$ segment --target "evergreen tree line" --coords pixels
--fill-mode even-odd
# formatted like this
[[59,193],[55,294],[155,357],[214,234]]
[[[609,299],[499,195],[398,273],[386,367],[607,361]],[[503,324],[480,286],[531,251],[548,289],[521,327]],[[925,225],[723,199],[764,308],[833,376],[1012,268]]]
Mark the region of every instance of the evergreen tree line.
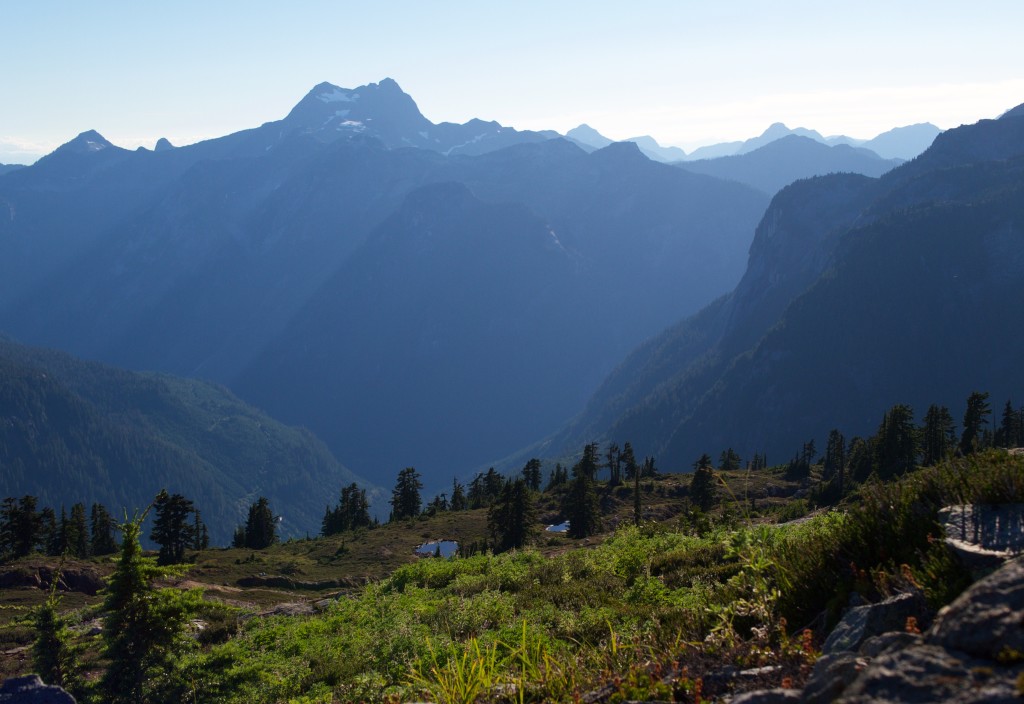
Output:
[[340,503],[333,508],[327,507],[321,529],[321,535],[327,536],[362,527],[368,527],[373,525],[369,512],[369,506],[365,489],[360,489],[355,482],[342,488]]
[[[27,495],[17,499],[7,496],[0,505],[0,560],[8,561],[36,553],[84,558],[114,554],[119,546],[114,534],[119,525],[102,504],[94,503],[88,521],[84,504],[78,503],[71,507],[70,515],[62,506],[59,520],[54,509],[47,507],[39,508],[36,496]],[[209,532],[195,503],[182,495],[161,490],[145,513],[153,512],[154,518],[149,538],[159,546],[158,563],[162,565],[178,564],[186,561],[186,551],[202,551],[210,547]],[[264,549],[277,541],[277,521],[266,498],[261,497],[250,506],[247,522],[236,530],[232,546],[254,549]],[[343,491],[343,496],[358,497],[361,501],[361,520],[368,520],[365,493],[353,485]]]
[[5,498],[0,506],[0,559],[6,561],[23,557],[35,552],[53,556],[65,554],[81,558],[111,554],[117,551],[117,543],[115,539],[116,524],[110,513],[102,504],[93,503],[88,520],[84,503],[74,503],[69,514],[62,505],[59,517],[51,506],[39,508],[37,496],[26,495],[18,499],[11,497]]
[[[467,487],[454,478],[451,493],[440,493],[423,507],[421,492],[423,486],[418,472],[412,467],[405,468],[399,474],[392,492],[390,522],[400,521],[446,512],[487,508],[489,538],[486,542],[460,547],[460,553],[469,554],[488,549],[502,551],[521,547],[537,537],[538,530],[537,501],[542,493],[560,494],[560,509],[569,522],[568,534],[576,539],[592,535],[600,530],[600,508],[598,494],[598,475],[606,469],[608,478],[603,490],[608,490],[628,480],[636,482],[637,504],[635,512],[639,521],[639,478],[656,477],[657,469],[653,457],[638,463],[630,443],[626,442],[621,449],[611,442],[602,459],[598,442],[585,445],[581,458],[570,470],[557,462],[544,485],[541,460],[530,458],[516,476],[506,477],[492,467],[476,475]],[[340,508],[327,511],[324,534],[327,535],[327,521]]]
[[[918,466],[931,466],[953,456],[966,456],[991,447],[1013,448],[1024,445],[1024,407],[1014,408],[1011,401],[1006,402],[998,424],[993,423],[989,392],[974,391],[967,398],[960,432],[948,407],[933,404],[928,408],[920,425],[916,425],[913,407],[899,403],[886,411],[875,434],[865,438],[855,437],[847,442],[842,432],[836,428],[830,431],[824,453],[817,463],[821,465],[821,480],[826,487],[823,491],[834,498],[842,497],[853,483],[861,483],[873,475],[885,480],[897,477]],[[813,440],[804,443],[803,449],[787,464],[787,476],[796,479],[809,477],[816,452]]]
[[[990,447],[1012,448],[1024,445],[1024,407],[1014,408],[1010,400],[1005,403],[998,425],[990,428],[992,412],[988,392],[973,392],[968,397],[960,433],[948,408],[932,404],[926,413],[921,425],[915,425],[913,408],[900,403],[886,411],[876,433],[865,438],[854,437],[848,443],[839,429],[830,430],[824,452],[820,457],[813,439],[803,443],[801,449],[785,464],[785,476],[793,481],[810,477],[814,466],[820,466],[821,485],[817,497],[824,502],[837,500],[848,492],[852,484],[862,483],[872,476],[889,480],[919,466],[930,466],[956,455],[965,456]],[[694,507],[705,512],[713,507],[718,498],[712,458],[706,452],[695,463],[688,494]],[[742,459],[731,447],[720,453],[718,469],[735,470],[742,467]],[[760,472],[768,467],[766,455],[755,453],[746,468]]]

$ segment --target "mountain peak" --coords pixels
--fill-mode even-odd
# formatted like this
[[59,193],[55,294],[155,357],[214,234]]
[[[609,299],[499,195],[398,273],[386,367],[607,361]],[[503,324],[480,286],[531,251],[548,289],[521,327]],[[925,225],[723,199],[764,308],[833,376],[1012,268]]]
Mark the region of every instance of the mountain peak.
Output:
[[777,138],[791,134],[792,132],[783,122],[774,122],[762,133],[761,137],[770,137]]
[[115,146],[95,130],[88,130],[81,133],[73,139],[57,149],[56,152],[65,153],[93,153]]
[[1000,115],[999,119],[1022,117],[1024,117],[1024,103],[1008,110],[1001,115]]
[[383,90],[396,91],[403,94],[404,92],[396,81],[390,77],[386,77],[377,84],[379,89]]
[[156,143],[154,149],[155,152],[168,151],[174,149],[174,145],[165,137],[161,137]]
[[396,81],[386,78],[377,83],[372,83],[353,89],[345,88],[326,82],[315,85],[283,120],[284,125],[294,130],[312,135],[324,142],[364,132],[384,141],[388,146],[401,146],[401,137],[428,129],[430,124],[421,114],[412,98],[401,90]]
[[598,149],[605,147],[613,141],[598,132],[598,131],[586,124],[582,124],[566,132],[565,136],[570,139],[588,146]]
[[618,162],[627,163],[635,162],[637,160],[649,161],[649,159],[642,151],[640,147],[637,143],[630,141],[623,141],[621,142],[614,142],[605,147],[593,152],[593,156],[606,159],[613,159]]

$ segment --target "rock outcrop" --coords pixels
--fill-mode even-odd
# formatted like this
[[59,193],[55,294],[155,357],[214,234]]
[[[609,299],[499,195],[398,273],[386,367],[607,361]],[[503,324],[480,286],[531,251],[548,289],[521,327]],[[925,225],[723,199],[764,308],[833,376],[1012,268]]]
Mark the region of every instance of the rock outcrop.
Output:
[[[1024,559],[1017,559],[976,583],[936,615],[933,625],[922,635],[901,629],[863,638],[866,622],[882,622],[881,611],[870,613],[881,605],[853,608],[830,638],[799,699],[804,704],[839,702],[846,704],[914,704],[927,702],[1020,703],[1024,697]],[[784,695],[777,691],[753,693],[737,697],[733,702],[794,701],[791,690]],[[910,603],[905,597],[886,607],[894,612]]]
[[0,704],[75,704],[76,700],[62,688],[57,686],[44,684],[38,675],[32,674],[27,676],[10,678],[6,679],[0,687]]
[[994,505],[963,505],[946,507],[940,511],[939,517],[946,534],[945,542],[961,562],[977,578],[997,568],[1009,559],[1024,552],[1024,503]]

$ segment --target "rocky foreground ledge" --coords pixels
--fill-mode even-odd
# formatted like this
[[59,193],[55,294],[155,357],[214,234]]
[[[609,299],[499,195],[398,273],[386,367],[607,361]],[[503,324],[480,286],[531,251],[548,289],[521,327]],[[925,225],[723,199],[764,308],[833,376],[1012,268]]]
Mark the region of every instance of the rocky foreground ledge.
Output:
[[914,634],[898,628],[873,636],[870,630],[879,624],[897,622],[913,610],[913,598],[908,595],[879,604],[851,610],[827,642],[824,655],[817,661],[804,690],[779,689],[750,692],[733,698],[732,704],[821,704],[832,701],[847,704],[911,704],[941,702],[1020,704],[1024,701],[1024,558],[1017,558],[975,584],[939,612],[925,634]]
[[6,679],[0,687],[0,704],[75,704],[75,699],[59,686],[47,685],[42,682],[38,675],[33,674],[26,676]]

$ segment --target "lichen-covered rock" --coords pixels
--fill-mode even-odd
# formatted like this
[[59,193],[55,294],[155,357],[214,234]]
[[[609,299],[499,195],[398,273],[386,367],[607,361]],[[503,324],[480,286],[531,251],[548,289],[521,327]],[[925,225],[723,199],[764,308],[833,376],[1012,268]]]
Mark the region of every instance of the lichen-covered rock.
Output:
[[954,702],[970,704],[992,703],[1021,704],[1010,672],[970,658],[964,658],[936,645],[922,644],[899,651],[891,651],[876,658],[836,700],[845,704],[929,704],[937,702]]
[[33,674],[26,676],[6,679],[0,687],[0,704],[75,704],[75,699],[61,687],[44,684],[38,675]]
[[[890,637],[866,644],[861,650],[868,651],[880,646],[880,652],[837,700],[849,704],[915,704],[919,702],[1011,703],[1020,704],[1021,698],[1017,683],[1024,674],[1024,662],[1020,659],[1024,648],[1024,560],[1015,560],[971,587],[938,614],[933,625],[923,638]],[[898,648],[900,641],[908,643],[907,647]]]
[[731,704],[795,704],[800,702],[801,691],[797,689],[776,688],[776,689],[752,691],[737,696],[731,700]]
[[904,630],[909,617],[915,618],[918,624],[923,624],[927,618],[927,607],[922,596],[918,593],[904,593],[889,598],[882,602],[853,608],[848,611],[827,639],[823,647],[823,652],[827,654],[842,651],[856,651],[866,639],[888,632]]
[[977,582],[941,611],[927,637],[928,642],[989,659],[999,659],[1005,650],[1024,654],[1024,560],[1015,560],[983,580]]
[[818,659],[804,688],[802,701],[806,704],[830,704],[855,680],[860,672],[866,665],[866,661],[854,653],[847,651],[841,651],[824,655]]
[[922,636],[918,634],[908,633],[904,631],[896,631],[869,638],[862,643],[858,651],[862,657],[873,658],[885,652],[902,649],[922,642]]

